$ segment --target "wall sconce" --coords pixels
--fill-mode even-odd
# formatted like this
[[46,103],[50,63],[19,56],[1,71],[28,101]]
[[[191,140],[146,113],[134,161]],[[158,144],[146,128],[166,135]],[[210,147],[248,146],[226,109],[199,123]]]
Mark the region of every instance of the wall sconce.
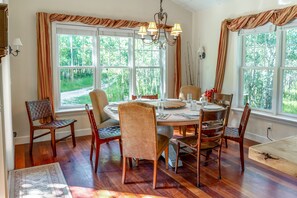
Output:
[[9,54],[12,54],[13,56],[17,56],[19,52],[20,52],[19,47],[22,46],[22,42],[21,42],[20,38],[15,38],[13,41],[12,45],[16,47],[16,50],[12,50],[14,49],[9,45]]
[[198,51],[199,58],[202,60],[203,58],[204,60],[206,56],[205,49],[204,47],[200,47]]

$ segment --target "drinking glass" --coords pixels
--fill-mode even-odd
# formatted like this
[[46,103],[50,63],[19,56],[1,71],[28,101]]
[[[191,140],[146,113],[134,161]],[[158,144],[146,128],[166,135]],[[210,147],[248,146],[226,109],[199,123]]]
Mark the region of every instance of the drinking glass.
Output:
[[187,102],[190,103],[191,103],[192,99],[192,95],[193,94],[189,93],[187,95]]

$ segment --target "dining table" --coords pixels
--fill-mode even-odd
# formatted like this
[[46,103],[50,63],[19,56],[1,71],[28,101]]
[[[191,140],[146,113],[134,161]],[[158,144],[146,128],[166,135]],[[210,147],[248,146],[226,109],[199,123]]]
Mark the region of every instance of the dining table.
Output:
[[[199,101],[190,102],[184,101],[177,99],[164,99],[163,101],[159,100],[139,99],[140,100],[124,101],[110,103],[104,107],[104,111],[109,117],[119,121],[118,106],[121,104],[129,102],[141,102],[150,104],[155,106],[157,110],[156,111],[157,126],[172,126],[170,127],[178,126],[182,128],[183,136],[187,135],[186,134],[186,126],[191,125],[197,125],[199,121],[199,117],[200,109],[203,108],[211,110],[219,109],[223,107],[213,104],[209,104],[203,107]],[[169,149],[169,165],[173,167],[175,166],[176,154],[175,147],[174,149],[174,144],[170,144]],[[179,159],[178,166],[182,166],[182,163]],[[159,107],[162,102],[164,109]],[[171,138],[174,136],[171,134],[167,137]]]

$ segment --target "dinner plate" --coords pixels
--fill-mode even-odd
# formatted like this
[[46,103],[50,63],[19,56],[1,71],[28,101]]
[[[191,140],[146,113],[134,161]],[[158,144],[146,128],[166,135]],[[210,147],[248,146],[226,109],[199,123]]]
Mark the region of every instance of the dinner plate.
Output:
[[171,98],[167,98],[166,101],[181,101],[181,99]]
[[194,116],[199,116],[199,111],[193,111],[185,113],[185,115]]
[[223,107],[216,105],[208,105],[203,107],[205,108],[203,109],[212,110],[218,110],[223,108]]

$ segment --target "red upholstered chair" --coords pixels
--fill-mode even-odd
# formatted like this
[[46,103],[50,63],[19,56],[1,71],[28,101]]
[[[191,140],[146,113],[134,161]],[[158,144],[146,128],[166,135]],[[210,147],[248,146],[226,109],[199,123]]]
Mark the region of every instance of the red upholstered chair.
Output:
[[120,128],[118,124],[118,126],[112,126],[98,129],[96,123],[95,118],[93,112],[93,110],[90,110],[88,105],[86,103],[85,108],[90,122],[92,133],[91,147],[90,156],[90,160],[92,160],[93,152],[95,146],[96,151],[95,168],[95,172],[97,172],[98,167],[98,163],[100,151],[100,148],[101,144],[106,143],[113,140],[119,140],[120,148],[121,155],[122,155],[121,138]]
[[227,140],[231,140],[239,143],[240,147],[240,155],[242,171],[244,171],[245,167],[244,166],[244,157],[243,144],[245,131],[247,126],[251,110],[248,103],[246,103],[241,119],[239,126],[240,127],[226,127],[225,131],[225,135],[224,135],[226,147],[228,147],[227,142]]
[[[32,155],[33,145],[33,140],[48,134],[51,134],[51,144],[53,152],[53,153],[54,158],[57,154],[56,153],[56,143],[69,137],[72,136],[73,147],[77,146],[76,145],[75,136],[74,126],[74,122],[76,122],[77,121],[73,119],[63,120],[56,120],[53,116],[53,114],[50,100],[48,98],[46,99],[34,101],[26,101],[25,103],[29,120],[30,126],[30,155]],[[71,134],[65,137],[58,140],[56,140],[56,129],[57,129],[61,128],[69,126],[70,126],[71,130]],[[43,129],[48,129],[49,131],[40,135],[34,137],[34,134],[35,130],[41,130]],[[43,120],[44,123],[40,124],[35,122],[37,120]]]

